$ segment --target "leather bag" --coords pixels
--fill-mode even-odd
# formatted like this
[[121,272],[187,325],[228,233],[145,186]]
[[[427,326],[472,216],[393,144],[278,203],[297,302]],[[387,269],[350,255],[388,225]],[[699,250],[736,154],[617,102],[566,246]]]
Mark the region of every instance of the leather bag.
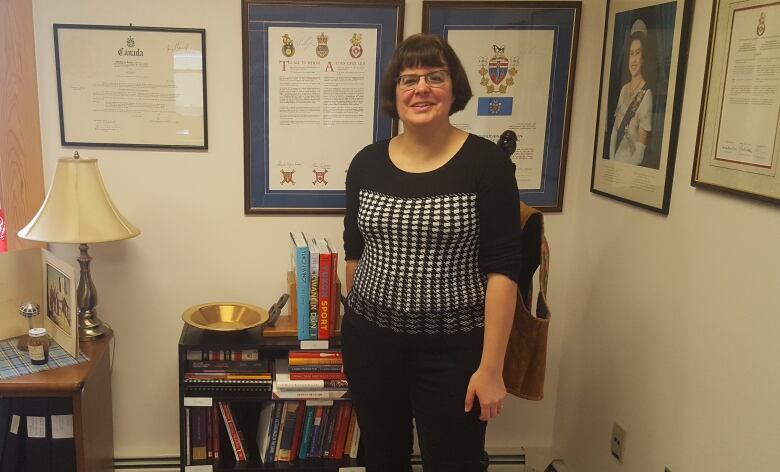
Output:
[[[542,400],[544,393],[544,385],[546,366],[548,333],[551,314],[546,296],[549,267],[549,248],[544,233],[543,215],[540,211],[521,203],[520,213],[523,232],[523,265],[518,286],[515,314],[506,351],[503,374],[504,381],[507,392],[524,399],[533,400]],[[533,276],[538,266],[539,272],[539,291],[537,296],[536,313],[532,313]]]

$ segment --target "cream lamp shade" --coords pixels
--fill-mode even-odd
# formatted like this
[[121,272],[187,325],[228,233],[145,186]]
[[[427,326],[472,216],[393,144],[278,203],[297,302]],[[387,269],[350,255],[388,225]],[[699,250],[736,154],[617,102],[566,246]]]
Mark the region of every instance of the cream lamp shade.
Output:
[[97,293],[90,274],[90,263],[92,259],[88,253],[88,244],[93,243],[122,240],[134,237],[140,234],[140,230],[127,221],[114,205],[105,188],[97,163],[97,159],[91,158],[80,159],[76,151],[73,158],[59,158],[53,180],[43,204],[31,222],[17,233],[22,238],[39,241],[58,243],[78,243],[80,252],[78,260],[81,269],[76,294],[79,322],[79,339],[87,341],[95,339],[107,333],[111,329],[99,319],[95,307],[97,303]]
[[114,205],[105,188],[97,163],[97,158],[58,158],[58,163],[50,189],[42,206],[30,223],[18,232],[20,237],[31,240],[58,243],[90,243],[122,240],[134,237],[140,234],[140,230],[125,219]]

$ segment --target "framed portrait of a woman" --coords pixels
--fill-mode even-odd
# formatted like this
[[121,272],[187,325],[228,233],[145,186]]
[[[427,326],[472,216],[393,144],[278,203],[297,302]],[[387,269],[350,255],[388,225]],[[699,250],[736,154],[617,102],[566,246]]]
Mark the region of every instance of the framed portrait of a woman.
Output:
[[665,214],[669,212],[673,174],[691,23],[691,0],[678,0],[669,2],[625,0],[608,1],[597,122],[591,184],[591,192]]

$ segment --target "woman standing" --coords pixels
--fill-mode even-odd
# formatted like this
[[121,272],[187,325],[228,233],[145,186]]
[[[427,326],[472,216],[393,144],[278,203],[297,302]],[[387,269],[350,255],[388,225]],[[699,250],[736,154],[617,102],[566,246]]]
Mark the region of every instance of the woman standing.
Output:
[[640,166],[644,157],[645,150],[648,143],[648,136],[652,129],[653,95],[647,84],[643,69],[647,30],[645,23],[641,20],[636,20],[632,26],[630,35],[628,39],[628,68],[631,79],[621,89],[614,117],[613,127],[610,137],[610,159]]
[[410,458],[413,444],[412,420],[416,426],[425,472],[480,471],[486,421],[500,415],[506,393],[502,377],[503,362],[515,305],[517,273],[520,263],[519,197],[512,162],[494,143],[451,126],[448,116],[463,109],[472,95],[464,69],[451,47],[438,36],[417,34],[399,43],[383,78],[380,92],[383,111],[404,123],[404,132],[392,139],[369,145],[354,157],[347,175],[347,206],[344,235],[347,305],[342,330],[344,365],[358,419],[368,472],[411,472]]

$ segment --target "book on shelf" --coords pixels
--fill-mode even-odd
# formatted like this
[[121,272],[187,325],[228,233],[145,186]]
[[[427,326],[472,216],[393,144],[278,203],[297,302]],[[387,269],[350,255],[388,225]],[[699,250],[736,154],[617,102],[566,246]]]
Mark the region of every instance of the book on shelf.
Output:
[[259,416],[256,438],[259,456],[261,462],[266,463],[267,459],[268,451],[270,445],[271,433],[273,425],[273,411],[275,402],[265,402],[261,408]]
[[210,360],[195,360],[187,361],[186,368],[186,372],[213,372],[246,373],[259,373],[270,372],[270,361],[267,359],[252,361],[232,361]]
[[288,353],[288,359],[305,358],[342,358],[342,353],[340,350],[332,349],[326,350],[290,350]]
[[347,433],[349,428],[352,411],[352,404],[349,402],[342,402],[339,421],[334,440],[334,445],[332,453],[332,457],[337,460],[342,458],[345,446]]
[[358,457],[358,452],[360,437],[360,429],[358,423],[357,425],[356,416],[353,415],[355,423],[354,430],[350,447],[349,457],[354,459]]
[[323,429],[321,452],[321,457],[326,458],[330,458],[331,454],[332,439],[334,434],[335,428],[337,424],[343,402],[337,402],[331,408],[326,423]]
[[326,237],[325,241],[331,254],[331,290],[330,313],[330,321],[328,327],[329,333],[328,335],[330,338],[335,337],[340,303],[340,284],[337,283],[338,277],[338,253],[334,244],[332,244]]
[[221,445],[220,436],[219,408],[217,404],[213,404],[211,408],[212,437],[213,458],[218,462],[221,456],[220,443]]
[[317,408],[317,406],[310,405],[306,405],[306,410],[301,440],[297,457],[304,460],[307,456],[311,440],[312,428]]
[[191,446],[190,450],[191,464],[196,465],[205,463],[207,460],[208,440],[207,435],[206,412],[206,408],[202,407],[190,407],[190,428]]
[[288,359],[291,366],[295,365],[300,366],[313,365],[317,366],[332,365],[337,365],[339,366],[343,364],[343,361],[341,357],[292,357]]
[[298,452],[302,440],[301,436],[305,419],[306,407],[306,402],[304,401],[297,402],[296,418],[291,449],[290,456],[292,462],[298,457]]
[[351,412],[347,433],[345,440],[343,455],[349,457],[350,455],[352,444],[352,439],[355,431],[356,421],[356,415],[353,408],[352,414]]
[[185,408],[185,465],[192,465],[191,450],[191,408]]
[[345,374],[342,372],[290,372],[289,375],[291,380],[346,380]]
[[323,387],[322,389],[316,389],[308,388],[312,384],[308,384],[306,388],[298,389],[293,389],[288,387],[295,387],[294,379],[290,379],[292,374],[288,372],[288,359],[282,357],[275,360],[275,377],[272,389],[272,398],[277,399],[319,399],[328,400],[341,399],[347,397],[348,393],[346,386],[339,388],[329,388],[325,389],[325,381],[321,380]]
[[248,460],[247,459],[245,444],[242,438],[243,434],[240,428],[236,422],[229,402],[220,401],[218,403],[223,419],[228,435],[227,433],[234,454],[235,460],[239,462]]
[[308,243],[302,232],[290,232],[292,247],[292,265],[296,283],[296,298],[298,337],[299,340],[306,340],[310,339],[309,328],[309,323],[310,309],[309,305],[310,281],[310,257]]
[[332,255],[326,241],[321,238],[315,239],[319,253],[319,284],[318,307],[317,339],[324,340],[329,339],[330,335],[329,326],[331,322],[330,317],[330,308],[332,296],[331,292],[333,283],[331,271],[332,269]]
[[186,360],[191,361],[207,361],[211,360],[218,361],[257,361],[259,358],[259,350],[255,349],[241,350],[224,349],[226,350],[187,350],[186,355]]
[[285,407],[282,422],[282,426],[280,434],[280,441],[277,453],[276,462],[290,462],[292,459],[292,447],[296,431],[296,426],[300,402],[289,401],[284,403]]
[[327,419],[328,413],[331,407],[329,406],[318,406],[315,415],[314,423],[313,424],[309,449],[308,454],[308,458],[319,458],[321,449],[320,445],[323,425]]
[[281,417],[284,406],[284,404],[279,402],[273,402],[273,418],[271,428],[269,443],[269,447],[266,459],[266,463],[271,463],[275,461],[275,456],[278,442],[281,423]]
[[314,238],[309,241],[309,250],[310,256],[309,265],[310,276],[309,280],[310,284],[309,301],[309,339],[318,340],[318,315],[319,293],[319,249]]
[[348,388],[348,382],[345,380],[290,380],[290,373],[284,373],[282,374],[277,374],[275,380],[277,389],[282,390],[344,390]]
[[289,372],[311,372],[315,373],[319,372],[328,373],[343,373],[343,364],[310,364],[308,365],[289,365]]

